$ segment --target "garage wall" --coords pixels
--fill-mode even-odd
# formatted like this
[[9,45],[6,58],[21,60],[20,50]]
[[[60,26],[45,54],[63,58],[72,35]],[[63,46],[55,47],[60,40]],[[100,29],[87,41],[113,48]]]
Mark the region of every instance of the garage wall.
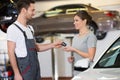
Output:
[[112,5],[102,6],[100,6],[101,9],[108,10],[116,10],[120,12],[120,4],[116,4]]
[[[51,51],[53,50],[50,50],[42,52],[38,52],[38,56],[40,64],[41,74],[41,76],[45,78],[46,77],[51,77],[55,76],[55,78],[62,77],[71,77],[72,75],[72,64],[68,62],[67,58],[72,54],[67,52],[66,52],[62,49],[64,48],[57,48],[55,49],[54,47],[53,52]],[[55,38],[60,39],[67,43],[67,45],[70,45],[70,39],[66,39],[65,37],[61,36],[58,36],[54,37],[54,41],[55,40],[57,39]],[[44,42],[41,44],[50,43],[51,43],[51,37],[46,37]],[[56,78],[55,80],[57,80]],[[61,39],[62,38],[64,39]],[[53,55],[55,56],[52,56]],[[55,61],[52,61],[53,60]]]
[[75,1],[71,0],[61,0],[63,1],[60,0],[56,1],[48,1],[50,2],[46,1],[42,1],[36,2],[36,6],[37,8],[35,9],[43,11],[48,9],[54,6],[64,4],[78,3],[91,4],[94,6],[99,7],[103,6],[116,5],[120,4],[120,0],[98,0],[100,1],[96,0],[98,1],[94,0],[73,0]]

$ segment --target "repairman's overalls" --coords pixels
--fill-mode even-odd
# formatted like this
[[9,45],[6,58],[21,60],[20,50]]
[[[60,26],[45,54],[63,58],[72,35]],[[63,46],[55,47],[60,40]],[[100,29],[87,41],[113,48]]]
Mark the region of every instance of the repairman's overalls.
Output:
[[40,69],[38,59],[37,52],[35,47],[35,43],[34,39],[27,39],[27,37],[24,31],[16,24],[14,22],[14,26],[15,24],[17,28],[18,26],[18,30],[19,28],[23,34],[24,34],[26,46],[27,52],[27,56],[22,58],[16,57],[18,66],[21,74],[23,78],[23,80],[41,80],[40,71]]

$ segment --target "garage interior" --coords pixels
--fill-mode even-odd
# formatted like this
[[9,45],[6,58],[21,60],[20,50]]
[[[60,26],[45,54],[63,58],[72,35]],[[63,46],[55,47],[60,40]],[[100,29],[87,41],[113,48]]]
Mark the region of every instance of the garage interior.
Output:
[[[70,79],[74,76],[73,72],[74,72],[73,68],[73,64],[70,64],[67,59],[70,56],[74,54],[67,52],[66,52],[61,49],[53,49],[43,52],[38,52],[38,54],[40,65],[42,80],[72,80]],[[119,12],[120,15],[120,0],[99,0],[101,1],[97,0],[36,0],[35,6],[36,8],[36,13],[34,17],[35,18],[39,17],[41,15],[46,11],[52,8],[53,7],[60,5],[73,4],[85,4],[90,5],[94,7],[99,8],[101,10],[115,10]],[[71,45],[73,36],[75,35],[72,33],[67,34],[63,33],[56,33],[54,34],[48,34],[42,35],[42,38],[44,38],[40,44],[49,43],[53,42],[57,39],[60,39],[67,43],[67,45]],[[0,45],[4,45],[5,46],[0,46],[0,50],[2,49],[7,50],[7,46],[5,40],[6,42],[6,33],[2,34],[4,33],[0,32]],[[4,55],[2,55],[1,57],[0,55],[0,59],[3,59]],[[6,54],[6,58],[9,59],[7,55]],[[3,62],[5,61],[1,62],[0,63],[5,63]],[[97,55],[96,58],[98,57]]]

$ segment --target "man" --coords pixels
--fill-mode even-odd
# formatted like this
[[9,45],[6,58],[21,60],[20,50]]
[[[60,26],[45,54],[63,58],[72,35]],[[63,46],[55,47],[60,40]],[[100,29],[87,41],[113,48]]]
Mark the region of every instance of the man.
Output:
[[41,76],[40,78],[40,73],[39,64],[37,56],[37,50],[40,51],[44,51],[55,47],[59,47],[61,44],[61,42],[60,41],[53,43],[45,44],[41,44],[35,43],[33,36],[33,33],[34,31],[32,27],[33,26],[27,25],[27,23],[31,18],[32,20],[32,16],[34,16],[35,10],[34,3],[36,3],[32,0],[19,0],[17,4],[17,8],[19,13],[18,16],[17,20],[11,25],[9,27],[7,31],[7,37],[8,53],[10,61],[11,64],[14,72],[14,80],[40,80]]

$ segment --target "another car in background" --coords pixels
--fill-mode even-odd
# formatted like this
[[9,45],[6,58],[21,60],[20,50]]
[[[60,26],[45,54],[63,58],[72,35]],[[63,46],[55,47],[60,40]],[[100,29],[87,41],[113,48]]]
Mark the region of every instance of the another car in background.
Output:
[[[73,17],[75,13],[79,10],[85,10],[92,16],[93,20],[89,25],[91,27],[89,27],[96,35],[98,39],[102,39],[106,36],[106,32],[110,30],[116,29],[120,29],[120,19],[119,12],[110,10],[103,10],[105,11],[92,7],[91,5],[79,4],[68,4],[64,5],[59,5],[48,10],[44,13],[38,17],[36,17],[30,21],[30,24],[34,26],[35,31],[35,35],[36,37],[39,36],[46,34],[65,33],[77,33],[77,32],[74,27],[73,22]],[[17,0],[1,0],[0,3],[0,29],[5,32],[10,24],[16,20],[18,12],[17,12],[16,8],[16,4]]]
[[110,10],[105,11],[104,9],[104,11],[93,7],[89,5],[81,4],[68,4],[64,5],[60,5],[50,9],[50,10],[45,11],[45,13],[31,20],[30,22],[34,27],[36,33],[34,34],[39,35],[41,35],[45,33],[75,33],[76,31],[73,24],[73,17],[75,13],[79,10],[85,10],[92,16],[93,20],[89,25],[90,25],[90,29],[96,33],[98,31],[97,35],[99,39],[102,38],[98,35],[105,35],[105,31],[106,32],[113,29],[120,29],[120,19],[119,12]]

